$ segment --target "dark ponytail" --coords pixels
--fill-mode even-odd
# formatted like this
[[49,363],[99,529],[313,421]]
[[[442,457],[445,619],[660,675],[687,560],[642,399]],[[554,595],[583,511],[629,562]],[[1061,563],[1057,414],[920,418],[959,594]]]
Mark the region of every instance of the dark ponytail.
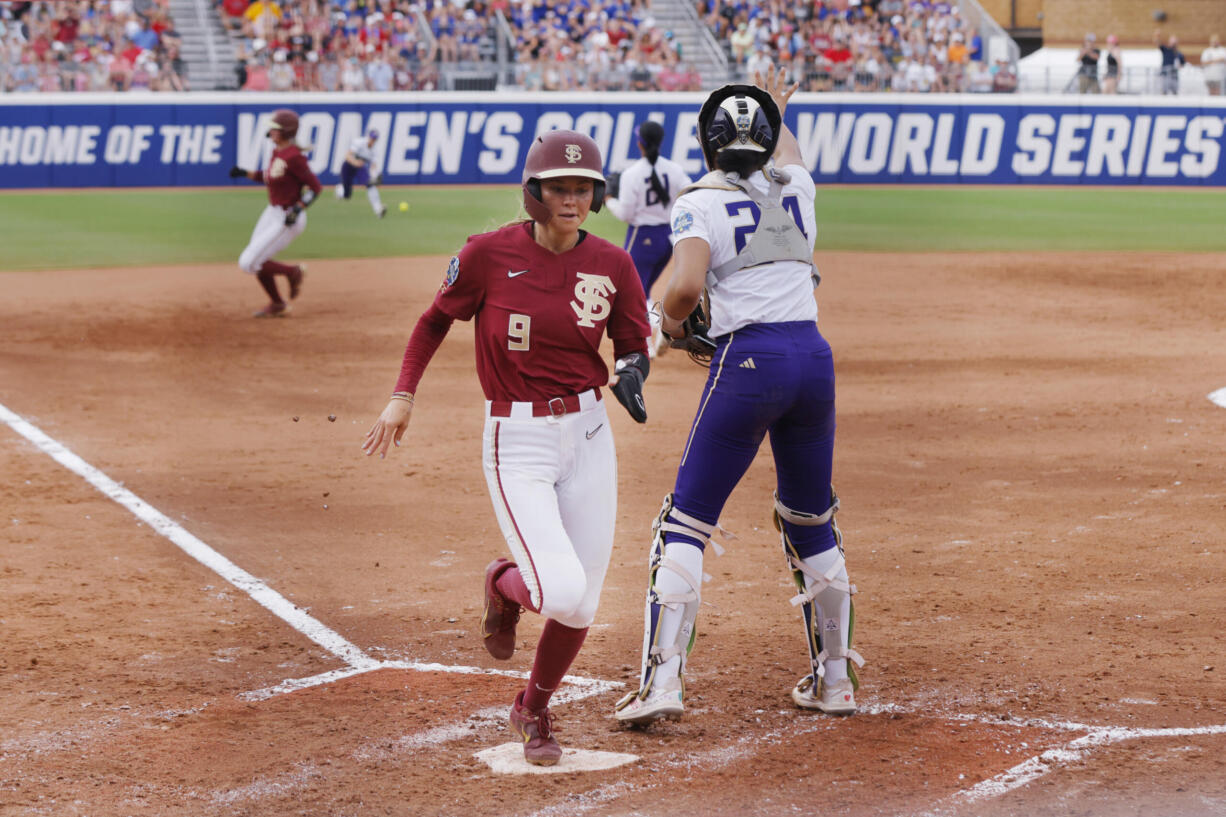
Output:
[[649,120],[639,125],[636,129],[639,145],[643,156],[652,167],[651,177],[649,182],[652,190],[663,204],[667,205],[669,200],[668,192],[658,177],[655,168],[664,136],[664,130],[660,124]]

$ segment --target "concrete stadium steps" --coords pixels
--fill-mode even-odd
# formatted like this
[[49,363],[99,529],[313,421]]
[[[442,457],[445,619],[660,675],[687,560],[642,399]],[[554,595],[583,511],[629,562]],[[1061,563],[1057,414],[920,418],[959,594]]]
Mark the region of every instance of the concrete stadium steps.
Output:
[[208,0],[170,0],[169,8],[177,30],[182,40],[181,55],[187,66],[187,77],[190,90],[224,90],[237,88],[237,81],[235,72],[236,50],[232,41],[221,21],[218,9]]
[[682,64],[692,63],[702,75],[704,89],[714,88],[729,82],[729,67],[726,61],[708,45],[705,26],[694,10],[689,0],[651,0],[650,14],[659,29],[673,32],[675,42],[680,45]]

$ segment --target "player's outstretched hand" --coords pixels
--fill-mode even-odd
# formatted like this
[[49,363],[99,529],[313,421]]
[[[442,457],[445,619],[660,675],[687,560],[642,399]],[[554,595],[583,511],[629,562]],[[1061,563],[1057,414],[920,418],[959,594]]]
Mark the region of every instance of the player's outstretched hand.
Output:
[[378,452],[381,458],[385,458],[390,445],[399,446],[410,420],[413,403],[399,399],[391,399],[368,433],[362,446],[363,452],[368,456]]
[[755,85],[768,93],[775,102],[782,117],[791,96],[799,89],[799,82],[792,83],[789,87],[786,81],[786,71],[782,68],[771,65],[765,73],[755,72],[754,79]]
[[247,177],[247,171],[236,165],[229,170],[229,178],[240,178]]

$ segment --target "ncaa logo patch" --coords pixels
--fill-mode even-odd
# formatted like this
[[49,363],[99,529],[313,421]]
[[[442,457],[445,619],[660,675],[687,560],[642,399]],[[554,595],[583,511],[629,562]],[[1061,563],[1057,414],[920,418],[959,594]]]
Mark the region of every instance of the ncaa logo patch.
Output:
[[459,273],[459,261],[458,256],[453,256],[449,263],[442,286],[443,289],[448,288],[454,284],[458,277]]
[[679,211],[673,220],[672,227],[672,234],[675,236],[689,231],[693,225],[693,216],[691,212],[687,211]]
[[582,152],[580,146],[576,144],[566,144],[564,151],[564,155],[568,163],[578,163],[582,158]]

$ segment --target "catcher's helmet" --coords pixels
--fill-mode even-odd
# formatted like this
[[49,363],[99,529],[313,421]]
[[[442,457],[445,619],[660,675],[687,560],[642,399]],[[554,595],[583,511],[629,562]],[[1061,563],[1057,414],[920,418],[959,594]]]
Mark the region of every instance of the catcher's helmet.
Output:
[[704,157],[709,168],[715,169],[715,155],[725,150],[738,150],[763,153],[765,159],[773,154],[781,133],[781,118],[777,105],[766,91],[749,85],[726,85],[709,96],[699,113],[698,130]]
[[296,136],[299,126],[299,117],[294,111],[287,109],[278,109],[273,113],[271,122],[268,129],[268,136],[274,130],[279,130],[282,134],[284,138],[291,139]]
[[540,180],[567,177],[581,177],[595,180],[591,212],[599,212],[605,195],[606,181],[602,171],[603,163],[599,148],[589,136],[573,131],[554,130],[538,136],[527,153],[522,176],[523,197],[525,209],[533,220],[545,224],[551,217],[541,198]]

